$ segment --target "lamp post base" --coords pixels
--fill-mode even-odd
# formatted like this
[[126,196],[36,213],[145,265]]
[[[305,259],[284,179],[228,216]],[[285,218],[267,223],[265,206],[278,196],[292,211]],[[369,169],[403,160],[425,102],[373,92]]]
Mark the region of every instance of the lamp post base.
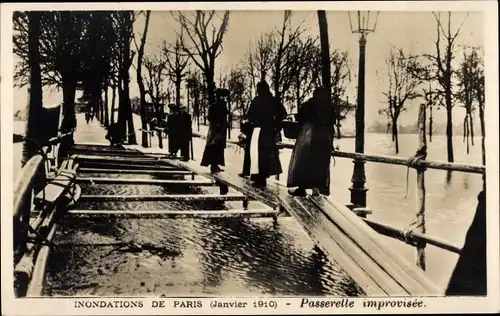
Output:
[[365,161],[355,160],[354,163],[353,175],[351,181],[353,186],[349,189],[351,192],[351,203],[353,206],[353,208],[366,208],[366,193],[368,190],[365,186],[365,171],[364,167]]

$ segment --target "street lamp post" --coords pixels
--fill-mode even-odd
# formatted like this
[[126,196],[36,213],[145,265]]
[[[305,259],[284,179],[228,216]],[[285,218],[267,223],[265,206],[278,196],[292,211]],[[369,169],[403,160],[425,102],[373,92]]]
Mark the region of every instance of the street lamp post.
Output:
[[[365,112],[365,67],[366,41],[367,35],[375,31],[378,18],[378,11],[375,16],[368,11],[357,11],[355,15],[355,24],[358,24],[354,27],[350,11],[349,14],[349,20],[352,33],[359,34],[359,49],[360,51],[358,73],[357,104],[355,115],[356,134],[355,143],[355,149],[356,153],[364,153]],[[366,208],[366,193],[368,189],[365,186],[366,179],[365,174],[364,161],[360,159],[355,159],[354,163],[352,179],[351,178],[352,186],[350,189],[351,193],[351,202],[354,207],[359,208]],[[362,214],[367,215],[363,212]]]

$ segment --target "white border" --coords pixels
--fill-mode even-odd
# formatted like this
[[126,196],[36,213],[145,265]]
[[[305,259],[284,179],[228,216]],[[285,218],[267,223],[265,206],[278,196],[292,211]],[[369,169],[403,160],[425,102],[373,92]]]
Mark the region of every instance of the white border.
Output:
[[[1,155],[1,174],[3,190],[1,192],[2,258],[12,258],[12,229],[10,214],[8,210],[12,210],[12,192],[9,188],[13,182],[12,167],[12,124],[13,110],[11,106],[13,95],[12,27],[11,23],[12,11],[19,10],[113,10],[119,9],[136,10],[188,10],[203,9],[256,10],[314,10],[320,9],[341,11],[354,10],[407,11],[484,11],[485,38],[486,98],[487,105],[485,109],[487,132],[486,140],[487,180],[489,194],[487,198],[488,219],[487,223],[488,253],[488,298],[457,297],[441,298],[422,298],[426,307],[422,309],[405,308],[366,309],[360,306],[365,298],[349,298],[357,304],[357,308],[323,309],[300,308],[301,298],[264,298],[268,301],[276,301],[280,306],[276,309],[235,308],[217,309],[210,309],[210,298],[204,299],[203,309],[174,309],[170,308],[156,309],[147,308],[137,309],[101,309],[73,308],[76,299],[64,298],[14,299],[11,259],[3,260],[2,271],[2,315],[68,315],[111,314],[115,315],[178,314],[247,314],[276,313],[292,314],[337,313],[461,313],[490,312],[499,311],[499,267],[499,205],[498,200],[499,184],[498,125],[499,121],[498,78],[498,22],[496,1],[439,1],[425,2],[421,1],[403,2],[351,2],[248,2],[196,3],[192,2],[176,3],[19,3],[1,4],[1,129],[2,148]],[[150,306],[152,298],[137,298],[133,300],[142,300],[145,306]],[[239,301],[253,302],[256,298],[238,298]],[[173,299],[163,299],[167,307],[172,305]],[[235,301],[230,298],[222,298],[218,301]],[[369,298],[379,301],[388,300],[384,299]]]

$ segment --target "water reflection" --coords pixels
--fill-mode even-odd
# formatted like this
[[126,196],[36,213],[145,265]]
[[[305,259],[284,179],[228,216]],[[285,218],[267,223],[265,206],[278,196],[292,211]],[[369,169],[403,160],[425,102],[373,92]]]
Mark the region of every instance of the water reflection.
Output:
[[[324,266],[328,264],[323,255],[312,246],[307,248],[298,248],[294,243],[295,239],[286,232],[286,228],[281,225],[273,226],[272,222],[254,222],[246,220],[235,219],[228,221],[212,222],[210,226],[199,226],[204,230],[199,230],[200,244],[205,250],[200,255],[205,277],[204,284],[208,287],[217,287],[226,281],[237,291],[243,288],[254,288],[258,294],[273,295],[359,295],[357,289],[352,286],[350,279],[338,269],[327,271]],[[325,287],[322,282],[324,278],[329,279],[331,287]]]

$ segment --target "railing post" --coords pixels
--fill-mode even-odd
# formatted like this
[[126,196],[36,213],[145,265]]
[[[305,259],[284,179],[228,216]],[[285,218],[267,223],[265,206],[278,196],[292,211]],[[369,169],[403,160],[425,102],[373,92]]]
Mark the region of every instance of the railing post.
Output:
[[[416,226],[415,231],[424,234],[426,233],[425,224],[425,202],[426,198],[425,177],[425,168],[417,167],[417,203]],[[419,148],[426,148],[426,112],[425,105],[420,105],[418,121],[419,139]],[[424,270],[425,270],[425,242],[418,241],[416,246],[417,250],[417,256],[416,261],[417,266]]]

